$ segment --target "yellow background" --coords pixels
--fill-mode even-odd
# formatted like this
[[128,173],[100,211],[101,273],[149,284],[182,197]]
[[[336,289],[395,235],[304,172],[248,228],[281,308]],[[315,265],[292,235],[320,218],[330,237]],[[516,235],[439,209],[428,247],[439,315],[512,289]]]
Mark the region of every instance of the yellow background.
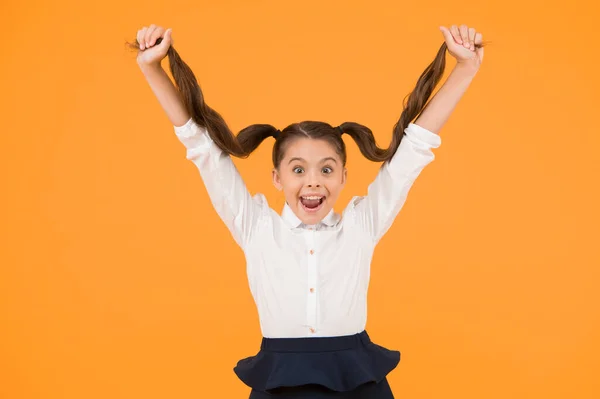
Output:
[[[209,104],[223,115],[235,132],[252,123],[270,123],[280,128],[298,120],[355,121],[371,127],[382,144],[388,142],[404,98],[443,42],[438,26],[465,23],[478,29],[489,42],[481,71],[441,133],[443,142],[436,159],[417,181],[402,212],[376,251],[370,290],[368,331],[378,343],[402,351],[403,359],[389,379],[398,398],[600,398],[600,301],[598,116],[597,29],[599,14],[592,1],[343,1],[88,1],[1,2],[1,104],[0,399],[146,398],[245,398],[249,391],[231,371],[238,359],[255,354],[261,338],[255,308],[248,290],[242,254],[210,206],[201,180],[137,67],[134,54],[123,47],[141,26],[155,23],[174,28],[175,47],[197,74]],[[236,161],[251,191],[265,193],[278,211],[284,201],[270,184],[270,139],[248,160]],[[366,161],[349,140],[349,183],[338,205],[339,210],[351,196],[363,194],[380,165]]]

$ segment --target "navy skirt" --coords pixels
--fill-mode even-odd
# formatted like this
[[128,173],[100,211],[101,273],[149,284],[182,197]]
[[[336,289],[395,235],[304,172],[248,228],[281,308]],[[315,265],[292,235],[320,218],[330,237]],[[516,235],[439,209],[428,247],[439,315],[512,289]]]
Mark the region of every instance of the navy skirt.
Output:
[[257,355],[240,360],[234,370],[240,380],[252,388],[249,399],[315,399],[324,398],[363,399],[394,399],[386,377],[400,362],[400,352],[387,349],[372,342],[366,331],[354,335],[334,337],[296,338],[263,338],[260,350]]

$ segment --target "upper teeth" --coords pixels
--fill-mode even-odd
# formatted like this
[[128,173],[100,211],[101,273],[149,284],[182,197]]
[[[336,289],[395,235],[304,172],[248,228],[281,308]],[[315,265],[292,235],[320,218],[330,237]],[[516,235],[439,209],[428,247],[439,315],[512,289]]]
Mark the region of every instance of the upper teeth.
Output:
[[317,196],[303,196],[304,199],[311,200],[315,200],[320,199],[323,197]]

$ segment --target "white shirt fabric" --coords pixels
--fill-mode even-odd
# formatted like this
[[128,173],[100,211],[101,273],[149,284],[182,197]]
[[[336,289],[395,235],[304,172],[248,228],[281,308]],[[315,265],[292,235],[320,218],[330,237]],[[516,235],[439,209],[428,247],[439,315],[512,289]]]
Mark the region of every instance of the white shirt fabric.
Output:
[[267,338],[287,338],[337,336],[355,334],[365,330],[367,314],[367,293],[370,276],[370,264],[376,244],[388,229],[405,202],[409,190],[420,173],[435,157],[431,149],[441,146],[441,136],[412,123],[406,128],[404,137],[392,160],[382,166],[373,182],[369,185],[367,195],[353,197],[340,216],[332,211],[316,226],[305,226],[286,204],[281,215],[270,208],[264,195],[251,196],[232,159],[215,145],[205,130],[190,119],[184,126],[174,126],[176,135],[188,151],[186,158],[196,165],[215,209],[245,254],[247,275],[251,292],[258,310],[262,335]]

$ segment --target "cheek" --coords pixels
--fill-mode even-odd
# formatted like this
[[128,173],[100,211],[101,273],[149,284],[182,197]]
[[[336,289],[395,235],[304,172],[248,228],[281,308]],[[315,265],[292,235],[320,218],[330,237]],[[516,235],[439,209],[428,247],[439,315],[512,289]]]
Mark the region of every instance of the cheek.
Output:
[[327,190],[329,191],[331,197],[336,198],[340,193],[343,188],[344,185],[341,177],[335,177],[337,178],[331,180],[327,186]]
[[331,186],[329,190],[332,195],[337,196],[340,192],[342,188],[342,186],[340,185],[334,185],[336,186]]
[[288,195],[296,196],[301,189],[302,185],[300,180],[294,176],[285,176],[281,181],[283,188],[284,192]]

